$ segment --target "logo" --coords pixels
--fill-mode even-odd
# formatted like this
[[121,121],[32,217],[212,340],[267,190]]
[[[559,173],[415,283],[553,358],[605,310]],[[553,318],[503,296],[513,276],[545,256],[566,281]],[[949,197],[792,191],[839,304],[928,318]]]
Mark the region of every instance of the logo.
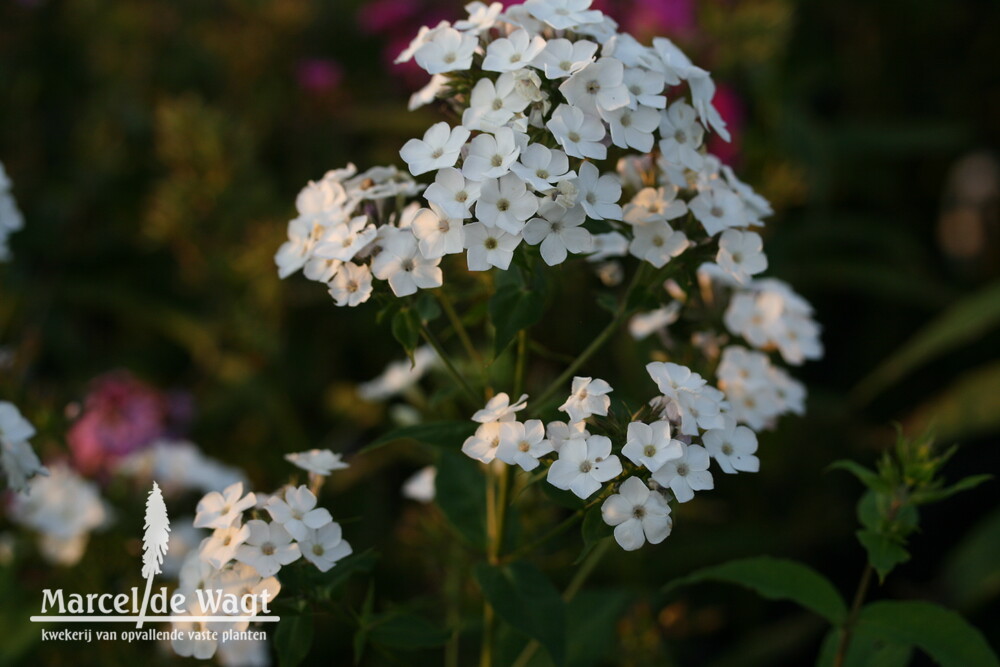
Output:
[[[187,633],[192,640],[202,638],[207,633],[216,641],[220,637],[205,624],[251,622],[276,623],[281,618],[270,614],[271,593],[265,590],[258,594],[247,593],[242,596],[219,589],[198,589],[190,596],[177,592],[170,594],[166,585],[153,592],[153,578],[160,573],[163,560],[169,548],[169,516],[159,487],[155,481],[146,501],[141,576],[146,582],[140,602],[138,585],[128,592],[110,593],[66,593],[61,589],[43,589],[40,615],[31,616],[29,621],[37,623],[135,623],[136,632],[122,632],[120,638],[129,641],[141,639],[178,639]],[[81,631],[43,631],[43,640],[92,641],[91,629]],[[200,629],[183,631],[178,629],[165,633],[141,629],[146,623],[175,622]],[[221,641],[257,638],[260,633],[227,630]],[[99,640],[119,639],[118,632],[97,632]],[[190,606],[207,613],[193,616],[188,610]]]

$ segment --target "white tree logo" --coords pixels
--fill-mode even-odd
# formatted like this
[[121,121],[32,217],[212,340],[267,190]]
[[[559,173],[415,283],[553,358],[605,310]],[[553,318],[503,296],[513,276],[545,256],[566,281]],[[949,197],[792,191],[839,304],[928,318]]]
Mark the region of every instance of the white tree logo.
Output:
[[143,623],[149,599],[153,577],[161,572],[161,565],[168,548],[170,526],[167,511],[160,489],[155,480],[146,503],[143,543],[143,558],[142,575],[146,580],[146,585],[138,622],[136,627],[141,628]]

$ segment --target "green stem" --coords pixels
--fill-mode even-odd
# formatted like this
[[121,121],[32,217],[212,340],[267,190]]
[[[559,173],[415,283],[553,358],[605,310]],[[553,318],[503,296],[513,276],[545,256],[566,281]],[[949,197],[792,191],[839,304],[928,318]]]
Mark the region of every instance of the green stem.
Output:
[[629,313],[628,303],[632,294],[646,273],[647,263],[641,262],[613,318],[590,344],[569,366],[556,380],[551,383],[533,403],[533,412],[538,413],[552,398],[557,391],[565,388],[565,384],[574,376],[578,369],[592,357],[612,336]]
[[439,342],[433,334],[424,323],[421,323],[421,335],[424,339],[435,351],[445,365],[447,371],[456,382],[469,396],[473,405],[479,406],[480,402],[480,396],[472,388],[457,370],[450,358],[444,350]]
[[515,368],[513,398],[515,399],[520,396],[523,389],[524,383],[525,370],[527,361],[527,331],[523,329],[518,332],[517,354]]
[[834,661],[834,667],[843,667],[851,641],[853,632],[870,584],[874,569],[869,562],[866,566],[858,585],[849,615],[841,630],[838,648]]
[[[562,597],[564,602],[570,602],[580,590],[610,546],[613,541],[609,538],[605,538],[594,548],[576,572],[564,592]],[[540,647],[539,642],[532,640],[524,649],[511,667],[525,667]]]
[[481,356],[473,344],[468,332],[457,313],[450,299],[444,291],[435,289],[434,293],[471,360],[475,362],[478,366],[483,366],[483,361]]
[[517,549],[506,555],[503,559],[504,562],[510,562],[515,561],[529,554],[552,539],[564,533],[571,528],[582,519],[585,511],[581,510],[574,513],[569,517],[533,541]]

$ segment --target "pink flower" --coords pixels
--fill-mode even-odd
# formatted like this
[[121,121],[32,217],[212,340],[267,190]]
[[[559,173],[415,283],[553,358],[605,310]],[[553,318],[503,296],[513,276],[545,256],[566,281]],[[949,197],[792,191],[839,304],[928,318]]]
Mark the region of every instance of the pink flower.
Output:
[[190,399],[185,395],[168,395],[137,379],[126,371],[116,371],[95,379],[85,400],[83,413],[70,429],[66,437],[76,466],[83,474],[105,476],[119,458],[151,444],[162,437],[178,435],[177,431],[189,421],[192,411]]
[[336,89],[340,84],[343,78],[343,68],[339,63],[331,59],[314,58],[300,60],[296,66],[296,80],[301,89],[310,93],[324,93]]
[[417,13],[419,8],[417,4],[411,0],[374,0],[361,7],[357,15],[358,23],[362,30],[370,34],[378,34],[405,25],[410,25],[414,23],[413,19]]
[[739,158],[741,151],[742,130],[745,124],[745,108],[742,99],[734,89],[723,83],[718,83],[716,93],[713,99],[713,104],[727,124],[727,128],[731,135],[731,142],[725,142],[717,135],[711,134],[708,144],[709,152],[716,155],[725,163],[731,166],[735,165]]

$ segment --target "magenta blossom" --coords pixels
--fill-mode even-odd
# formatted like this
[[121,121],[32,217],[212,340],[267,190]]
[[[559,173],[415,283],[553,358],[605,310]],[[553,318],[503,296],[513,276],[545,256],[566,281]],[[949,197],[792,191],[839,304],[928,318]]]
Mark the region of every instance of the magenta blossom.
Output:
[[84,474],[103,477],[109,473],[118,459],[130,453],[148,446],[158,439],[169,436],[177,437],[190,419],[192,411],[190,397],[166,394],[137,379],[126,371],[117,371],[99,377],[92,382],[91,389],[85,400],[83,413],[70,429],[67,438],[76,467]]
[[343,80],[343,67],[336,61],[331,59],[317,58],[301,59],[296,66],[296,79],[300,88],[309,93],[319,94],[328,92],[337,88]]
[[726,124],[731,137],[731,142],[725,142],[716,134],[712,134],[708,143],[708,151],[720,158],[726,165],[735,166],[741,153],[741,146],[742,132],[745,122],[745,112],[743,100],[734,89],[720,82],[717,87],[716,93],[713,99],[713,104],[719,112]]

